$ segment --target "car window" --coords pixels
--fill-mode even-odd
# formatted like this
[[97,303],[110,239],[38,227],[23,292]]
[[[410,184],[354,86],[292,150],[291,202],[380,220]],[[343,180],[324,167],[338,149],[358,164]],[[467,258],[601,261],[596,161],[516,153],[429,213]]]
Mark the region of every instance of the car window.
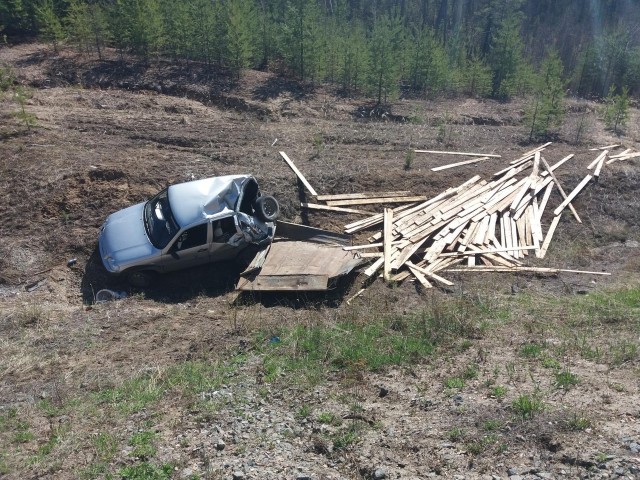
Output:
[[179,229],[173,217],[170,207],[166,188],[144,205],[144,223],[147,234],[150,240],[155,247],[159,249],[163,249],[175,235]]
[[213,232],[213,243],[225,243],[237,232],[234,221],[233,216],[229,216],[212,222]]
[[207,244],[207,224],[205,223],[184,231],[177,239],[174,247],[176,251],[186,250]]

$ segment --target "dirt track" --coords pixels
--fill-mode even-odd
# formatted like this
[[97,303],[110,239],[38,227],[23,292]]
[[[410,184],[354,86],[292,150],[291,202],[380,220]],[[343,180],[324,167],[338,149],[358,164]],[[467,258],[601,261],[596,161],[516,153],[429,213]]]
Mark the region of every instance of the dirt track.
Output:
[[[73,425],[73,437],[57,445],[60,461],[26,461],[42,444],[52,421],[35,406],[42,398],[61,403],[113,386],[147,369],[161,368],[188,360],[210,360],[221,352],[234,352],[251,342],[258,328],[265,330],[345,319],[357,311],[403,314],[468,291],[509,305],[511,291],[525,291],[534,298],[559,297],[638,284],[640,228],[640,161],[616,162],[574,203],[585,222],[579,226],[565,216],[548,258],[536,265],[611,271],[612,277],[525,277],[455,278],[457,288],[425,296],[409,281],[392,289],[376,282],[359,301],[359,311],[342,301],[360,287],[359,277],[328,297],[270,297],[254,302],[233,304],[232,282],[213,266],[171,276],[155,291],[129,291],[128,299],[111,305],[90,305],[99,288],[128,289],[104,276],[95,253],[98,229],[108,213],[145,199],[166,185],[189,179],[235,173],[254,173],[264,191],[279,198],[285,218],[339,231],[354,217],[301,212],[297,203],[305,196],[277,152],[286,150],[319,193],[342,193],[398,189],[432,196],[477,174],[490,174],[527,149],[520,104],[462,99],[433,101],[403,100],[393,104],[393,113],[407,121],[386,121],[368,116],[364,101],[342,98],[322,88],[303,87],[260,72],[248,72],[240,84],[164,64],[117,69],[68,52],[56,59],[40,44],[0,48],[0,64],[12,65],[20,82],[34,87],[27,109],[37,116],[37,126],[28,130],[10,113],[17,108],[7,97],[2,100],[0,135],[0,374],[0,412],[14,406],[30,421],[36,440],[16,445],[0,422],[0,473],[10,478],[76,478],[96,455],[80,444],[95,433],[95,426],[70,412],[64,415]],[[309,392],[275,383],[261,400],[258,386],[229,384],[229,395],[249,399],[239,407],[223,406],[215,420],[197,419],[178,402],[164,398],[159,409],[167,415],[113,421],[112,429],[122,444],[144,419],[158,431],[158,458],[177,464],[176,478],[188,469],[206,478],[230,478],[231,469],[245,469],[249,478],[293,478],[305,472],[315,478],[357,478],[380,466],[390,478],[464,475],[468,478],[506,477],[508,467],[533,468],[522,477],[535,478],[535,471],[570,478],[586,475],[598,452],[614,456],[601,471],[614,474],[618,466],[629,479],[639,474],[638,456],[627,445],[640,441],[638,358],[617,367],[573,356],[562,358],[583,381],[573,391],[550,393],[548,413],[532,425],[509,424],[510,395],[503,403],[487,395],[483,382],[501,367],[495,381],[523,390],[553,388],[542,367],[525,364],[511,377],[506,366],[517,361],[520,345],[533,341],[560,342],[557,330],[525,317],[517,326],[503,325],[474,341],[473,347],[412,369],[365,375],[356,387],[336,379]],[[301,403],[308,403],[313,411],[342,410],[336,389],[354,396],[376,427],[346,453],[328,454],[315,441],[323,428],[295,417]],[[637,110],[623,139],[604,131],[594,112],[585,144],[571,145],[577,115],[595,104],[570,101],[572,108],[558,140],[547,150],[550,163],[574,152],[577,157],[558,175],[565,185],[576,186],[595,154],[587,148],[621,142],[628,148],[640,149]],[[471,432],[488,417],[502,419],[511,430],[503,435],[509,448],[473,455],[456,444],[449,432],[457,426]],[[414,148],[461,149],[500,153],[504,158],[435,174],[428,169],[451,159],[416,155],[409,171],[405,167],[407,152]],[[480,373],[463,392],[462,409],[442,382],[468,364],[478,364]],[[587,412],[594,426],[582,432],[568,432],[556,427],[568,412]],[[257,360],[251,357],[239,372],[253,380]],[[126,452],[110,459],[110,472],[129,461]],[[283,444],[267,448],[255,439],[262,433]],[[620,331],[637,342],[637,319]],[[221,454],[211,443],[219,436],[231,444]],[[388,397],[377,397],[380,385],[392,392]],[[605,335],[608,327],[600,325],[591,332]],[[28,293],[24,287],[40,281],[39,287]],[[250,428],[237,419],[249,417]]]

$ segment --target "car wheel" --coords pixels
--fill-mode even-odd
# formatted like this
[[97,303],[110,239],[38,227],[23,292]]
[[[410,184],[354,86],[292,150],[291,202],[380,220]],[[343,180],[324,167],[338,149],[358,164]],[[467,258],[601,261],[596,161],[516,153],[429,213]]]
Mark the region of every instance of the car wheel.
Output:
[[129,272],[126,276],[127,281],[132,287],[145,288],[150,287],[153,283],[155,276],[154,272],[141,270]]
[[278,218],[280,213],[280,209],[279,205],[277,201],[274,197],[270,196],[261,196],[255,201],[254,208],[256,212],[256,216],[260,219],[264,221],[274,221]]

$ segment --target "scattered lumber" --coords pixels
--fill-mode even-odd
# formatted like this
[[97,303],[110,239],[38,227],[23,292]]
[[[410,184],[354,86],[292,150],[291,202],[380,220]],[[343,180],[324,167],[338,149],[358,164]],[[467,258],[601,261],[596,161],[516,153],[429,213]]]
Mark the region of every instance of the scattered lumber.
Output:
[[614,145],[607,145],[607,146],[592,148],[588,150],[592,151],[605,150],[609,150],[620,147],[622,145],[616,144],[612,144]]
[[[509,272],[556,273],[567,272],[606,275],[602,272],[590,272],[530,266],[523,262],[528,258],[544,258],[562,217],[561,213],[567,206],[571,209],[577,221],[582,222],[571,202],[593,178],[597,178],[606,162],[609,149],[602,149],[589,169],[594,169],[567,195],[553,171],[574,157],[572,153],[550,167],[543,154],[550,142],[526,152],[487,180],[476,175],[457,187],[450,188],[430,199],[401,192],[346,194],[354,196],[320,196],[327,204],[324,208],[341,208],[332,202],[358,202],[342,204],[389,203],[399,198],[411,203],[394,208],[387,207],[381,212],[345,225],[345,233],[355,233],[367,229],[378,228],[377,232],[369,237],[370,244],[345,247],[356,250],[372,248],[376,250],[362,255],[376,260],[363,272],[370,277],[377,275],[381,268],[384,281],[400,281],[412,277],[425,288],[433,288],[433,284],[454,285],[451,281],[441,276],[439,272]],[[563,199],[553,211],[553,218],[545,232],[543,218],[555,186]],[[439,168],[475,163],[499,156],[484,155],[483,158],[474,158]],[[474,156],[478,154],[462,152],[415,151],[419,152]],[[630,150],[614,157],[621,159],[634,154]]]
[[415,153],[422,153],[439,154],[454,155],[469,156],[482,157],[501,158],[501,155],[492,154],[474,153],[464,152],[448,151],[426,150],[414,150]]
[[317,193],[309,183],[302,173],[298,169],[293,162],[289,158],[285,152],[281,151],[279,153],[292,170],[311,194],[312,196],[317,196]]

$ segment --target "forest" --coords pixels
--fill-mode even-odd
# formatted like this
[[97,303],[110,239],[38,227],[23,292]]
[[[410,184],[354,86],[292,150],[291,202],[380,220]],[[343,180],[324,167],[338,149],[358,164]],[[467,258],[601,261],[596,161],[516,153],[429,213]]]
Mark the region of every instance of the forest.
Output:
[[239,78],[245,68],[267,70],[306,82],[332,84],[345,95],[364,95],[382,104],[403,95],[418,98],[458,95],[507,99],[516,96],[533,95],[541,99],[538,106],[553,110],[564,95],[595,99],[626,99],[640,93],[640,0],[185,0],[177,2],[169,0],[3,0],[0,4],[0,34],[6,44],[37,36],[49,42],[56,51],[62,44],[102,59],[105,47],[115,48],[122,55],[135,55],[145,62],[161,58],[186,65],[196,62]]

